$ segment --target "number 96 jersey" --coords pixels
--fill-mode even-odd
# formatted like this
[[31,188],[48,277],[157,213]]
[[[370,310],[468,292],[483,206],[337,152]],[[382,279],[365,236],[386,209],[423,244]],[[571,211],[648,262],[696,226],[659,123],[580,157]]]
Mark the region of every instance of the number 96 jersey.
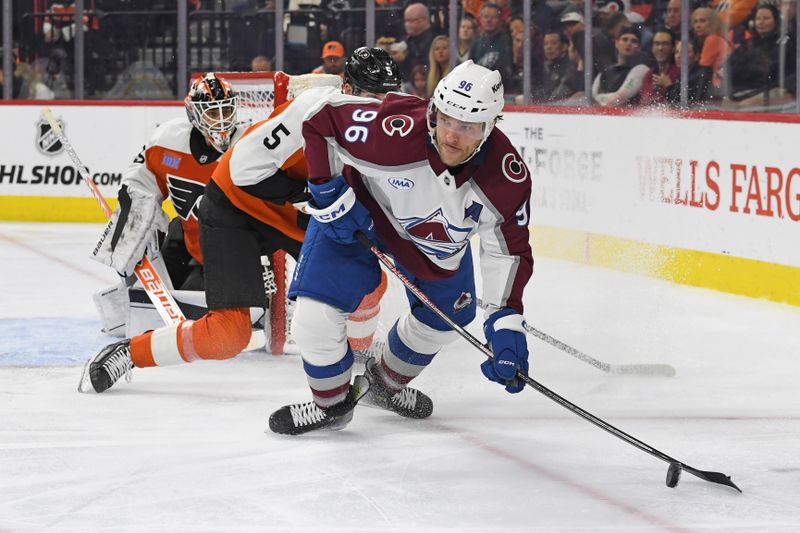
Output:
[[331,94],[327,101],[315,102],[304,123],[305,153],[310,179],[332,176],[344,164],[344,176],[373,218],[378,236],[397,260],[416,277],[426,280],[445,279],[458,272],[472,236],[480,236],[480,263],[483,280],[483,299],[490,307],[513,307],[522,313],[522,292],[532,273],[533,261],[529,240],[531,178],[528,168],[509,140],[498,128],[494,128],[477,154],[453,169],[445,165],[431,141],[427,121],[428,101],[412,96],[390,92],[383,102]]

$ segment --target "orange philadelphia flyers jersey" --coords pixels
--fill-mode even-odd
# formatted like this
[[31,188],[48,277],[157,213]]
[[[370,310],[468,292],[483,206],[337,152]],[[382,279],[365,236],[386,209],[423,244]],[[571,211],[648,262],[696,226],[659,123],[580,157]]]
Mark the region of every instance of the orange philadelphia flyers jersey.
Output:
[[340,92],[334,87],[320,87],[306,90],[293,99],[277,107],[268,119],[253,124],[242,136],[222,157],[213,175],[213,179],[225,193],[227,198],[238,208],[252,217],[280,231],[293,239],[302,240],[305,232],[298,225],[298,211],[291,203],[266,200],[273,191],[286,189],[286,182],[290,180],[305,182],[308,176],[303,151],[302,125],[306,114],[328,100],[323,96],[331,92]]
[[[123,175],[122,185],[156,194],[162,201],[167,197],[171,200],[182,223],[186,248],[195,259],[202,263],[202,255],[199,242],[198,209],[205,186],[209,182],[222,154],[206,144],[201,133],[191,126],[187,118],[180,117],[161,124]],[[238,137],[235,133],[233,141]]]

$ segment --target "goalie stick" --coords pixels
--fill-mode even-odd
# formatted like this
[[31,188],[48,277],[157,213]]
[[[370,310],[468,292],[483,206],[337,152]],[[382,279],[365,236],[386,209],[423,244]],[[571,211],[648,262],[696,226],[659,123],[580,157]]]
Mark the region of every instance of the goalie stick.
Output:
[[[699,470],[679,461],[621,430],[574,404],[538,382],[521,371],[517,370],[517,377],[536,390],[555,402],[600,428],[639,449],[669,464],[666,481],[668,487],[676,487],[682,469],[703,480],[731,487],[741,493],[741,489],[733,483],[730,477],[720,472],[706,471]],[[442,311],[412,282],[395,266],[389,257],[378,249],[363,232],[357,230],[356,235],[360,242],[371,251],[382,264],[413,294],[427,307],[462,337],[485,355],[489,360],[493,360],[493,355],[491,350],[463,328],[457,324]]]
[[[523,326],[526,331],[541,340],[551,345],[556,347],[574,357],[597,368],[602,371],[611,374],[634,374],[673,377],[676,373],[675,368],[668,364],[656,363],[624,364],[612,364],[598,360],[532,326],[527,321],[523,321]],[[485,303],[478,299],[478,304],[482,309],[486,309]]]
[[[164,322],[168,325],[174,325],[185,320],[184,314],[147,256],[145,255],[133,271]],[[111,217],[113,212],[97,186],[89,175],[88,168],[84,166],[49,107],[44,107],[41,112],[42,116],[49,124],[53,131],[61,142],[77,170],[97,201],[107,218]],[[265,332],[261,330],[253,330],[248,344],[242,351],[248,351],[264,347],[266,341]]]
[[[185,320],[185,316],[161,279],[146,254],[134,270],[136,275],[164,322],[169,325],[174,325]],[[106,217],[110,219],[113,212],[99,189],[90,176],[87,167],[83,165],[75,150],[65,135],[61,127],[49,107],[44,107],[41,113],[59,139],[79,173],[102,209]]]

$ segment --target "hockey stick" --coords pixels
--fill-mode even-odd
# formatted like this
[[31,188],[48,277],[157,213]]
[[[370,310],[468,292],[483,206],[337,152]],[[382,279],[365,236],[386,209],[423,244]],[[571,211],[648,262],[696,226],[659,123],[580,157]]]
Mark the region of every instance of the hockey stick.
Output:
[[[174,325],[185,320],[185,316],[161,279],[150,260],[145,254],[139,264],[135,265],[135,273],[165,324]],[[113,212],[97,186],[92,179],[86,166],[84,166],[49,107],[44,107],[41,112],[42,116],[46,120],[61,143],[86,184],[102,209],[107,218],[111,218]]]
[[[567,409],[609,433],[639,449],[669,464],[666,481],[668,487],[673,487],[677,486],[681,471],[685,470],[701,479],[731,487],[742,492],[731,480],[729,476],[719,472],[705,471],[699,470],[677,460],[628,434],[567,400],[525,374],[518,370],[517,377],[536,390]],[[363,232],[359,231],[355,234],[362,244],[369,249],[384,266],[402,282],[405,287],[433,312],[466,340],[480,351],[489,359],[493,359],[492,351],[467,331],[452,320],[442,311],[412,282],[401,272],[397,268],[388,257],[377,248]]]
[[[625,364],[612,364],[598,360],[532,326],[525,321],[522,325],[528,333],[582,361],[588,363],[604,372],[612,374],[634,374],[673,377],[676,373],[675,368],[670,365],[657,363]],[[480,299],[477,304],[484,309],[487,307]]]

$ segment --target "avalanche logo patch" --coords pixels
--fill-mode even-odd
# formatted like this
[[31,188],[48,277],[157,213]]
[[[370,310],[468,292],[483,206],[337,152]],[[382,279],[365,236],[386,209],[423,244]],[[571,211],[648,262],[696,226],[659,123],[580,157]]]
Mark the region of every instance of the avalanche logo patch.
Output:
[[[36,145],[39,151],[46,155],[54,155],[62,152],[64,148],[61,142],[46,120],[42,119],[37,124],[37,134]],[[60,126],[64,131],[64,125],[62,121],[58,120]]]
[[512,153],[507,153],[503,158],[501,167],[504,175],[508,180],[517,183],[522,183],[528,178],[528,171],[526,166],[521,160],[517,159],[516,154]]
[[401,177],[393,177],[388,179],[389,184],[395,188],[399,190],[409,190],[413,188],[415,184],[412,180],[407,178]]
[[191,217],[198,218],[199,204],[203,194],[205,185],[200,182],[168,174],[167,177],[167,186],[170,197],[178,215],[184,220],[188,221]]
[[441,207],[433,213],[425,217],[414,217],[398,220],[408,236],[421,251],[438,259],[446,259],[459,253],[468,243],[472,229],[468,227],[459,227],[449,222],[443,213]]
[[471,293],[467,292],[463,292],[455,302],[453,306],[454,311],[458,312],[470,306],[473,300]]
[[408,135],[412,129],[415,121],[408,115],[392,115],[383,119],[382,124],[383,131],[389,136],[393,136],[398,133],[400,137],[404,137]]

